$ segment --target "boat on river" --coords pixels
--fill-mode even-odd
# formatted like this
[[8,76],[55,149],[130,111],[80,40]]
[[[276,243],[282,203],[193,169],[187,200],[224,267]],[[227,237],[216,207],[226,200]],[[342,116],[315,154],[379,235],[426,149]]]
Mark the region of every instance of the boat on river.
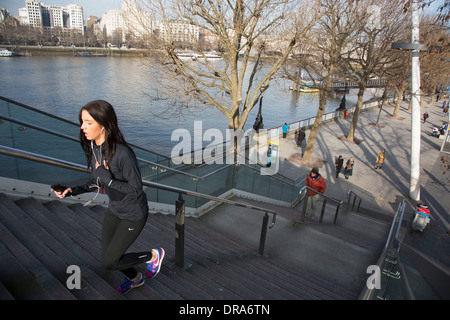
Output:
[[105,57],[108,55],[106,54],[94,54],[91,52],[78,52],[74,54],[76,55],[74,56],[81,57]]
[[1,48],[0,51],[0,57],[10,57],[15,56],[17,55],[13,52],[8,50],[9,49]]
[[216,54],[212,53],[204,53],[206,54],[194,53],[189,52],[187,53],[178,53],[177,56],[179,59],[184,60],[190,60],[195,61],[200,59],[215,60],[220,60],[223,58],[222,57]]
[[300,84],[295,83],[292,87],[291,85],[289,89],[293,91],[297,91],[305,93],[319,93],[320,91],[319,89],[315,88],[312,87],[313,83],[311,82],[301,81]]

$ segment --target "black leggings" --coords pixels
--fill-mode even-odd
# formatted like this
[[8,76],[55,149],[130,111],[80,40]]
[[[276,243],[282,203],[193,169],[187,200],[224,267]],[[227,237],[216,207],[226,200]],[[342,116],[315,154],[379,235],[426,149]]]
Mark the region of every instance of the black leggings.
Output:
[[102,232],[102,263],[104,267],[109,270],[120,270],[130,279],[137,277],[137,272],[133,267],[133,266],[151,259],[152,255],[151,251],[135,253],[125,253],[138,237],[146,223],[147,215],[140,220],[135,221],[123,220],[113,215],[108,208],[105,214]]

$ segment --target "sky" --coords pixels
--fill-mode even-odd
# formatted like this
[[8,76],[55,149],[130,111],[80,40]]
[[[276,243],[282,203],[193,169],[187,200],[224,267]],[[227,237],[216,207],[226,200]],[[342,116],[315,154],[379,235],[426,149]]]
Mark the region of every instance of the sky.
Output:
[[[121,6],[122,0],[40,0],[41,3],[48,5],[52,5],[65,6],[69,4],[74,3],[80,4],[83,8],[84,19],[87,20],[89,16],[93,15],[101,18],[103,14],[109,10],[114,9],[119,9]],[[0,0],[0,8],[4,8],[9,10],[10,14],[14,15],[18,15],[18,9],[24,7],[25,7],[25,0]],[[445,0],[435,0],[431,8],[427,9],[428,10],[436,12],[436,8],[443,4]]]

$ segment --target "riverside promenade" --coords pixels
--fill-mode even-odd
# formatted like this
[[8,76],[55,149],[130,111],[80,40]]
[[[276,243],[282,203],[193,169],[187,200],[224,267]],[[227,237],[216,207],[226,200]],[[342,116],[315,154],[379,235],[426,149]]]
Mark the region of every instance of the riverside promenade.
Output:
[[[327,184],[325,195],[341,200],[346,199],[347,193],[350,189],[363,198],[361,206],[393,217],[403,197],[407,200],[404,221],[408,224],[404,242],[424,252],[430,257],[450,268],[450,240],[449,236],[450,224],[450,173],[443,174],[444,170],[440,157],[446,154],[439,151],[444,140],[431,136],[432,128],[441,126],[446,119],[442,113],[442,101],[429,103],[425,100],[420,113],[428,112],[430,116],[426,123],[421,122],[421,146],[420,171],[421,201],[429,205],[431,221],[423,233],[411,232],[411,221],[414,214],[415,202],[409,198],[411,127],[411,115],[408,111],[408,102],[402,102],[398,118],[392,118],[394,104],[389,104],[381,113],[378,125],[375,125],[379,112],[377,108],[360,113],[355,135],[357,143],[350,143],[343,139],[348,132],[352,119],[352,114],[347,118],[329,122],[322,124],[315,143],[313,156],[319,169]],[[295,144],[293,133],[285,139],[280,138],[280,162],[279,173],[295,179],[305,177],[312,168],[303,165],[301,159],[301,149]],[[342,172],[336,180],[334,161],[340,154],[344,157],[344,163],[352,156],[355,161],[353,175],[346,180]],[[377,155],[385,149],[385,162],[382,169],[374,170]],[[309,130],[306,130],[306,139],[309,135]]]

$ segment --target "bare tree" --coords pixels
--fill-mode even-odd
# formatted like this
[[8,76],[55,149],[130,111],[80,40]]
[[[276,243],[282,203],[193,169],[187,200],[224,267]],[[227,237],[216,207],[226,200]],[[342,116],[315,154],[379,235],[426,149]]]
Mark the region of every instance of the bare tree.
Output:
[[352,121],[349,131],[346,137],[348,141],[353,141],[360,111],[363,103],[363,97],[367,87],[367,82],[372,78],[376,76],[380,77],[384,76],[385,70],[392,56],[391,47],[392,43],[405,27],[406,23],[406,15],[402,14],[403,6],[402,0],[384,0],[380,1],[369,0],[359,2],[360,15],[365,17],[362,22],[358,31],[359,38],[352,44],[357,48],[352,53],[352,55],[347,58],[349,77],[356,81],[359,86],[357,103],[353,114]]
[[[164,99],[172,109],[170,114],[182,112],[185,108],[196,107],[214,107],[226,116],[229,128],[236,129],[243,128],[252,109],[259,101],[280,68],[289,56],[296,44],[309,30],[319,15],[316,11],[318,1],[303,0],[240,0],[234,1],[206,0],[159,0],[157,1],[140,1],[137,6],[130,6],[129,15],[136,21],[141,21],[140,26],[134,28],[136,33],[151,35],[145,45],[149,50],[162,49],[164,55],[151,55],[152,63],[158,60],[160,66],[153,69],[149,77],[149,93],[155,98]],[[180,32],[195,32],[197,30],[209,38],[209,45],[213,45],[214,51],[222,60],[216,61],[209,59],[206,51],[200,46],[204,41],[197,42],[194,34],[183,40],[176,37]],[[186,47],[186,40],[199,56],[195,62],[183,60],[180,56],[179,46]],[[264,59],[265,53],[274,48],[279,53],[273,59]],[[157,28],[154,20],[160,21]]]
[[402,101],[408,86],[411,73],[411,62],[410,55],[403,52],[395,52],[391,50],[392,56],[391,63],[386,70],[385,74],[389,81],[392,85],[395,91],[397,96],[394,110],[392,116],[393,118],[397,118],[400,107]]
[[325,0],[320,2],[320,11],[322,15],[313,29],[308,38],[304,39],[304,49],[302,53],[296,55],[296,64],[294,64],[294,72],[290,72],[287,67],[288,78],[292,80],[296,80],[295,68],[300,68],[306,71],[309,77],[314,83],[314,87],[320,89],[319,104],[318,111],[313,125],[310,132],[303,157],[303,161],[307,162],[311,160],[315,141],[321,123],[329,93],[332,89],[331,86],[333,82],[343,76],[345,77],[347,65],[345,57],[352,56],[355,49],[352,44],[357,38],[357,32],[364,18],[360,13],[359,6],[359,1],[351,0]]
[[[422,90],[421,101],[425,94],[433,95],[438,84],[442,84],[447,82],[448,69],[450,65],[442,60],[442,58],[448,58],[449,47],[447,33],[441,26],[434,23],[436,17],[424,17],[421,21],[421,40],[432,50],[421,52],[421,83]],[[411,61],[409,52],[394,50],[389,50],[390,61],[385,70],[385,75],[395,90],[397,95],[395,106],[392,116],[397,119],[401,103],[410,83],[411,71]],[[409,42],[409,30],[404,30],[400,32],[394,42]]]
[[[439,5],[436,10],[436,14],[434,16],[433,23],[436,25],[445,26],[447,30],[448,28],[448,22],[450,19],[450,0],[420,0],[418,1],[419,5],[419,9],[420,8],[424,9],[434,4],[438,3]],[[404,10],[405,12],[409,10],[410,6],[410,0],[403,0],[404,4]]]
[[0,22],[0,41],[4,42],[15,43],[18,37],[17,33],[18,34],[17,30],[18,30],[20,25],[16,18],[11,17],[7,17],[6,19]]
[[441,61],[444,58],[449,58],[450,48],[448,37],[448,32],[440,25],[434,23],[436,19],[435,17],[426,16],[421,19],[420,29],[422,41],[430,50],[421,53],[421,80],[422,92],[421,101],[426,93],[433,98],[435,91],[441,89],[440,86],[447,83],[450,66],[448,62]]

